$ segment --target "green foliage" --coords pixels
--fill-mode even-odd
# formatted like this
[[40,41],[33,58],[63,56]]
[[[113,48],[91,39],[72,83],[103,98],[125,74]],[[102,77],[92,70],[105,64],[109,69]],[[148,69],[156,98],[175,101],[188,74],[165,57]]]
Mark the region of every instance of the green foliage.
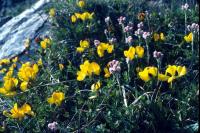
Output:
[[[198,123],[199,104],[198,99],[199,95],[197,93],[199,85],[198,79],[199,75],[198,66],[198,45],[199,39],[194,39],[195,53],[195,58],[191,53],[191,44],[183,41],[185,34],[184,12],[180,8],[182,3],[176,2],[177,8],[171,7],[173,2],[158,4],[152,7],[151,3],[144,0],[86,0],[86,6],[82,9],[77,7],[76,1],[72,0],[53,2],[52,6],[56,11],[55,17],[51,18],[52,26],[51,31],[52,35],[51,37],[52,43],[51,47],[44,50],[40,48],[36,52],[34,63],[41,57],[43,61],[43,67],[41,67],[37,78],[31,85],[28,91],[17,94],[11,101],[10,106],[5,106],[5,109],[11,109],[14,103],[29,103],[36,115],[32,117],[27,116],[21,121],[0,115],[0,121],[4,121],[7,132],[51,132],[47,125],[55,120],[58,124],[58,131],[62,132],[143,132],[166,133],[185,132],[183,133],[197,132],[199,124]],[[150,52],[150,64],[146,63],[146,57],[134,60],[129,71],[123,51],[128,49],[128,45],[124,42],[125,36],[117,20],[121,16],[126,16],[127,20],[133,23],[135,31],[139,22],[138,18],[138,14],[147,10],[151,17],[144,19],[144,30],[158,33],[162,32],[167,36],[164,42],[160,41],[156,42],[151,39],[149,44]],[[154,50],[161,51],[164,55],[162,62],[160,71],[164,71],[168,65],[173,64],[180,65],[184,65],[188,67],[187,75],[178,79],[171,85],[165,82],[157,84],[156,78],[148,82],[143,82],[139,77],[136,68],[139,67],[143,69],[147,66],[157,66],[157,62],[152,55]],[[79,67],[86,59],[97,62],[101,67],[102,73],[98,76],[88,77],[82,82],[76,80]],[[99,58],[97,54],[96,49],[92,42],[97,39],[103,42],[109,42],[104,32],[108,28],[111,35],[117,38],[117,42],[113,54],[105,54],[104,58]],[[109,78],[104,78],[103,68],[113,59],[119,60],[121,64],[121,73],[119,81],[114,75]],[[84,12],[82,11],[94,12],[94,19],[87,21],[78,20],[76,23],[72,23],[70,18],[76,12]],[[47,101],[51,94],[57,91],[63,92],[66,98],[60,106],[50,105]],[[191,10],[188,14],[188,24],[198,23],[199,19],[197,16],[199,14],[194,5],[190,5]],[[79,40],[89,39],[91,47],[81,54],[76,52],[76,48],[79,47]],[[100,80],[102,84],[100,90],[96,92],[91,92],[91,85]],[[134,32],[132,32],[134,45],[140,45],[145,47],[145,41],[134,36]],[[121,88],[125,88],[129,106],[125,108]],[[113,23],[110,27],[106,27],[105,18],[109,15]],[[159,88],[156,100],[152,100],[154,90]],[[64,64],[64,70],[59,70],[59,64]],[[96,98],[90,99],[94,94]],[[5,100],[10,98],[4,98]]]

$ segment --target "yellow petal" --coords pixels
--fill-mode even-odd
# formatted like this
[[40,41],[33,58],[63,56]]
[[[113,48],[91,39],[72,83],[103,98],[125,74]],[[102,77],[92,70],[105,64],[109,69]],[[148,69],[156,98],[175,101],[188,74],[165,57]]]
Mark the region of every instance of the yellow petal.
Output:
[[28,82],[25,81],[21,83],[20,88],[22,91],[26,91],[28,87]]

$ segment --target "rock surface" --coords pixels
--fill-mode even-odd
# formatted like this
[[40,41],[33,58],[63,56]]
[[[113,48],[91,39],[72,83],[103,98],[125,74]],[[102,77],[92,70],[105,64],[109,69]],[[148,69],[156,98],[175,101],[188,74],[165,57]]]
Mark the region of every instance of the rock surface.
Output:
[[33,40],[36,35],[40,32],[45,32],[40,30],[44,30],[43,26],[46,24],[48,16],[44,13],[42,9],[49,3],[49,0],[40,0],[32,6],[32,8],[26,10],[19,15],[13,18],[6,23],[1,27],[0,28],[0,59],[9,58],[13,57],[21,53],[25,50],[24,41],[27,39]]

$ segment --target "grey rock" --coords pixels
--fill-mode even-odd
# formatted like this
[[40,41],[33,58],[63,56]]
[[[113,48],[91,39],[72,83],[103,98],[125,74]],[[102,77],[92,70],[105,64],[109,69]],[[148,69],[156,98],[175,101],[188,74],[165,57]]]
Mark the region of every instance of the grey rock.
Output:
[[31,8],[26,10],[19,15],[13,18],[6,23],[1,27],[0,28],[0,59],[9,58],[11,58],[22,53],[25,49],[24,43],[26,39],[28,39],[33,40],[36,35],[40,32],[40,29],[44,29],[42,27],[46,24],[48,16],[42,10],[45,5],[49,3],[49,0],[40,0]]

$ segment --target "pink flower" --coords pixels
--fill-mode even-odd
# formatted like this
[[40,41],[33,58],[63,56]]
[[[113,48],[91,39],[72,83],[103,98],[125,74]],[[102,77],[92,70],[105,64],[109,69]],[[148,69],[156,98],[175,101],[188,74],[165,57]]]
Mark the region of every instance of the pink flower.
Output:
[[164,56],[162,52],[154,51],[153,53],[153,57],[157,59],[160,59]]
[[181,9],[184,10],[188,10],[189,6],[187,3],[186,4],[181,6]]
[[94,45],[97,46],[101,43],[100,42],[99,40],[94,40]]
[[117,39],[116,38],[112,38],[109,40],[109,44],[110,42],[112,44],[117,42]]
[[53,131],[57,130],[58,123],[56,122],[52,122],[54,123],[49,123],[48,126],[49,129]]
[[141,22],[136,26],[140,29],[142,29],[144,25],[143,22]]
[[145,40],[150,36],[150,32],[143,32],[143,35],[142,35]]
[[109,67],[109,71],[111,74],[116,73],[121,71],[121,69],[119,61],[115,60],[114,60],[112,61],[111,61],[108,63]]
[[132,36],[129,36],[129,37],[125,39],[125,42],[130,44],[131,42],[132,44],[133,40]]
[[129,32],[133,30],[133,27],[128,25],[128,27],[127,25],[124,29],[124,32]]
[[105,20],[106,23],[109,24],[110,18],[111,17],[106,17]]
[[122,17],[118,18],[118,21],[120,25],[124,23],[126,21],[126,17],[120,16]]
[[143,30],[139,28],[136,32],[135,30],[135,35],[138,36],[142,36],[144,31]]

